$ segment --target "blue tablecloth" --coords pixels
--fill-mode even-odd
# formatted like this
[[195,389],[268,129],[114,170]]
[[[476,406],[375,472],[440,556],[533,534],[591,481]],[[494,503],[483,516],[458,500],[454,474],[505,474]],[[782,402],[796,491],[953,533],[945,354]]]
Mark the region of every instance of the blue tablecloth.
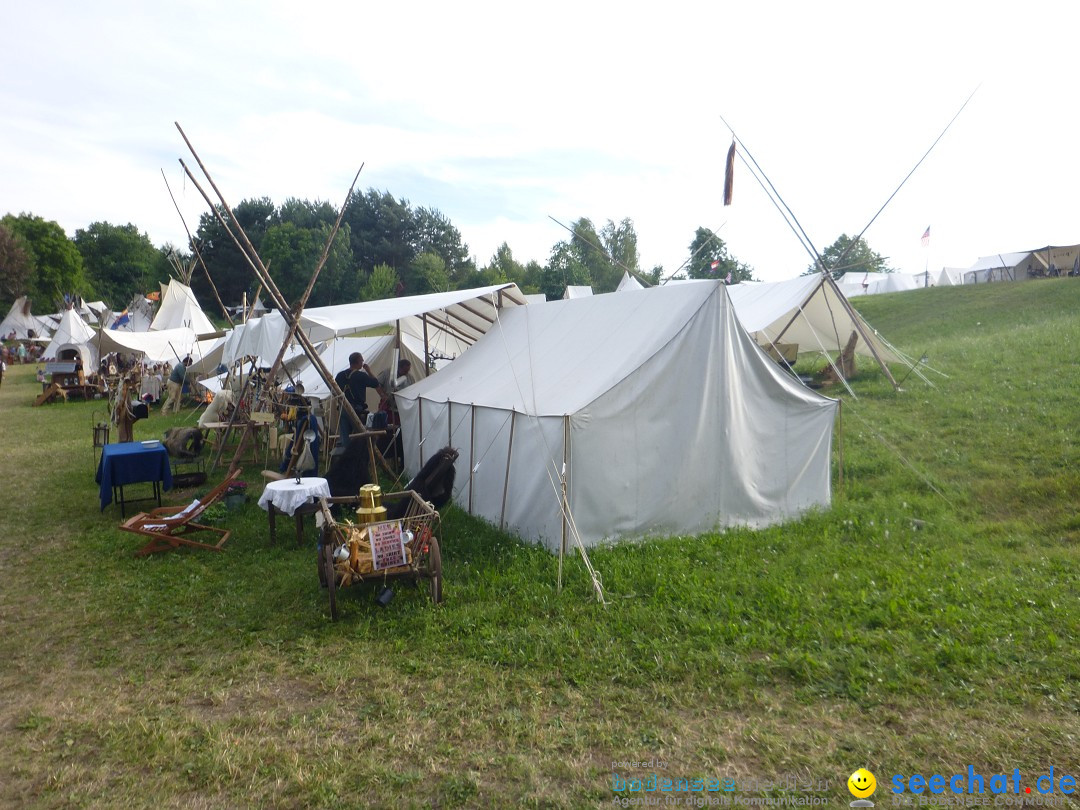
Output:
[[112,502],[113,488],[137,482],[161,482],[165,491],[172,487],[172,475],[168,453],[161,443],[157,443],[153,446],[145,446],[140,442],[126,442],[105,445],[95,479],[100,485],[101,511]]

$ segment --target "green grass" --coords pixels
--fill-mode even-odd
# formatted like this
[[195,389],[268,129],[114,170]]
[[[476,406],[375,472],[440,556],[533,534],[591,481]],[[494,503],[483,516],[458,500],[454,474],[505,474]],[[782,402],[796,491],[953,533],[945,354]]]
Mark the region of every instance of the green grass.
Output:
[[[6,497],[0,517],[0,806],[404,807],[589,807],[612,803],[612,761],[662,759],[666,776],[768,780],[787,773],[828,782],[833,803],[850,801],[843,781],[863,764],[878,776],[881,802],[892,773],[954,773],[971,764],[985,772],[1076,772],[1080,732],[1080,573],[1080,455],[1076,448],[1080,283],[1063,279],[924,291],[856,300],[861,311],[891,342],[947,374],[929,387],[912,375],[897,394],[878,371],[865,368],[843,408],[844,475],[831,508],[780,528],[654,540],[592,551],[610,603],[599,607],[579,559],[568,559],[563,592],[556,592],[557,560],[451,508],[443,521],[446,602],[440,609],[406,586],[384,610],[368,585],[343,592],[341,621],[331,624],[311,547],[297,548],[287,524],[271,548],[253,469],[251,503],[226,517],[234,533],[222,554],[183,551],[136,560],[137,537],[118,532],[114,508],[99,514],[90,443],[93,402],[32,408],[33,367],[11,369],[0,388],[6,439],[0,467]],[[134,427],[138,440],[191,416],[164,419],[157,413]]]

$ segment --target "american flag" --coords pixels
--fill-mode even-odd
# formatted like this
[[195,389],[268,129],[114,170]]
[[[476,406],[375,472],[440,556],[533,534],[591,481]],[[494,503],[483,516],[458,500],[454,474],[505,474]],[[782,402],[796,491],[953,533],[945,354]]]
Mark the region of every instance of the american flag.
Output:
[[928,247],[929,243],[930,235],[930,226],[928,226],[922,236],[922,247]]

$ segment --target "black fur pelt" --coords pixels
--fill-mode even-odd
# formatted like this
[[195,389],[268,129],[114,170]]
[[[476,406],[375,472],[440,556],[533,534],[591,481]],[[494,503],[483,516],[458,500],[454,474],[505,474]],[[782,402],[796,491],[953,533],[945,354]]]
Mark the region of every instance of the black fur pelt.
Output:
[[163,443],[169,455],[174,458],[190,460],[200,456],[203,446],[204,440],[201,430],[197,428],[183,428],[176,427],[167,429],[164,433]]
[[426,462],[418,473],[405,488],[415,491],[422,499],[431,503],[438,510],[448,503],[452,496],[455,477],[455,463],[459,454],[456,449],[448,446],[441,449]]
[[332,497],[343,497],[356,496],[362,486],[371,482],[368,447],[365,439],[355,438],[350,440],[341,454],[334,457],[326,476]]

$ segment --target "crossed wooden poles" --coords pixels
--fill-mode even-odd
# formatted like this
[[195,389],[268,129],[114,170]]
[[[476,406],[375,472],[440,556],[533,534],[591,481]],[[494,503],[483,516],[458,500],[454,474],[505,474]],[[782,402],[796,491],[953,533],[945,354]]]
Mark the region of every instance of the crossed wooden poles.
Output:
[[[219,200],[221,207],[235,226],[235,232],[209,197],[182,159],[179,161],[185,173],[202,196],[218,221],[233,240],[258,280],[266,290],[274,304],[286,319],[288,331],[268,375],[269,380],[275,379],[288,346],[295,338],[334,396],[340,401],[355,430],[368,438],[373,462],[375,453],[369,439],[378,432],[367,431],[351,403],[344,396],[332,373],[326,366],[309,337],[300,327],[300,317],[316,281],[328,258],[330,250],[338,232],[343,215],[363,166],[358,170],[339,212],[322,254],[306,288],[294,307],[290,307],[245,232],[180,125],[176,121],[175,126]],[[247,442],[252,436],[253,424],[247,423],[230,467],[230,472],[237,467]]]

